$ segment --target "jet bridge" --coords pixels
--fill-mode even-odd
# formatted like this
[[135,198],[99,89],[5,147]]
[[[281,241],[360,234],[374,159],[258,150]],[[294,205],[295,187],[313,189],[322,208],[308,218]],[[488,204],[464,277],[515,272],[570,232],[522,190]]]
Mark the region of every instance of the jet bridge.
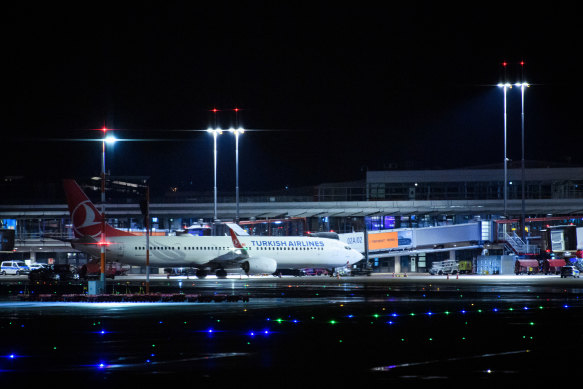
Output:
[[477,223],[409,229],[398,229],[375,231],[369,231],[367,235],[369,239],[365,242],[365,232],[339,234],[339,239],[352,248],[362,253],[366,250],[365,243],[368,243],[368,250],[369,254],[379,258],[412,255],[424,253],[450,251],[482,248],[482,223]]

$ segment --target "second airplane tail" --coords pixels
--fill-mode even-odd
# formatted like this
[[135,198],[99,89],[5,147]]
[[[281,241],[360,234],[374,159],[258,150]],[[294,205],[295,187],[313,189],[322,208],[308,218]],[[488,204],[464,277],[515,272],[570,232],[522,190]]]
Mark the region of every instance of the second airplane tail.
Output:
[[[74,232],[76,238],[89,237],[99,239],[101,232],[102,215],[83,191],[76,181],[71,179],[64,179],[63,183]],[[105,226],[105,236],[132,236],[135,235],[125,231],[116,229],[106,223]]]

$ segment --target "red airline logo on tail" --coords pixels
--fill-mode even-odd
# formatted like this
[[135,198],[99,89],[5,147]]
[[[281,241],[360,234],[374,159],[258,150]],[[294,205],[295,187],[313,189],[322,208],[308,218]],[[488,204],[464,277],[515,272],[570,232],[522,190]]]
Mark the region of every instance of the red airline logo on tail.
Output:
[[[76,238],[80,238],[84,236],[89,236],[97,239],[101,233],[102,215],[74,180],[68,179],[63,181],[63,184],[73,225],[74,234]],[[135,235],[128,232],[117,230],[106,223],[106,236]]]
[[101,215],[95,210],[90,201],[86,201],[77,205],[71,214],[71,218],[73,223],[73,227],[76,237],[89,236],[96,238],[101,234]]
[[235,247],[235,248],[239,248],[242,249],[243,247],[232,229],[230,229],[230,234],[232,238],[233,243]]

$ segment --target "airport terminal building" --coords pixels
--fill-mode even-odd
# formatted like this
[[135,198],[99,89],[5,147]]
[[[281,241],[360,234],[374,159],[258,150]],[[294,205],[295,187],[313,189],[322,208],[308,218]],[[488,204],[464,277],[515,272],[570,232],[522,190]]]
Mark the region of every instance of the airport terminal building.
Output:
[[[219,195],[217,205],[217,218],[224,221],[237,219],[237,207],[240,225],[252,235],[303,235],[320,232],[335,232],[341,240],[367,255],[370,266],[377,272],[427,272],[433,262],[450,259],[474,261],[487,251],[489,255],[521,254],[513,242],[515,236],[529,249],[542,247],[542,230],[555,225],[570,225],[583,228],[583,167],[557,167],[529,163],[523,178],[521,168],[511,166],[508,170],[508,184],[504,186],[503,171],[499,166],[448,170],[402,170],[368,171],[362,181],[320,184],[314,187],[268,193],[241,194],[238,208],[233,194]],[[1,256],[31,261],[80,264],[88,259],[72,249],[66,240],[73,238],[69,213],[59,182],[31,182],[23,177],[2,177],[3,200],[0,206],[0,228],[14,231],[15,251]],[[171,234],[183,230],[195,234],[208,234],[215,213],[212,192],[176,192],[152,199],[149,205],[153,234]],[[148,177],[109,177],[107,188],[106,214],[110,225],[138,234],[144,234],[144,222],[139,202],[143,196]],[[99,203],[99,182],[79,179],[79,183],[94,202]],[[522,236],[521,219],[524,215],[526,233]],[[576,245],[582,246],[582,236]]]

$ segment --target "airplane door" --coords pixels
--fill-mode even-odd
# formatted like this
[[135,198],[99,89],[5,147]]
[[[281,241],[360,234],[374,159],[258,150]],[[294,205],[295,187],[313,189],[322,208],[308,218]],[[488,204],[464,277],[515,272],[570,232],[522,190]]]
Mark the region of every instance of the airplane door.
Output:
[[116,260],[122,257],[123,257],[124,249],[124,245],[119,243],[114,243],[104,247],[106,247],[105,250],[106,259],[110,259],[113,258]]

